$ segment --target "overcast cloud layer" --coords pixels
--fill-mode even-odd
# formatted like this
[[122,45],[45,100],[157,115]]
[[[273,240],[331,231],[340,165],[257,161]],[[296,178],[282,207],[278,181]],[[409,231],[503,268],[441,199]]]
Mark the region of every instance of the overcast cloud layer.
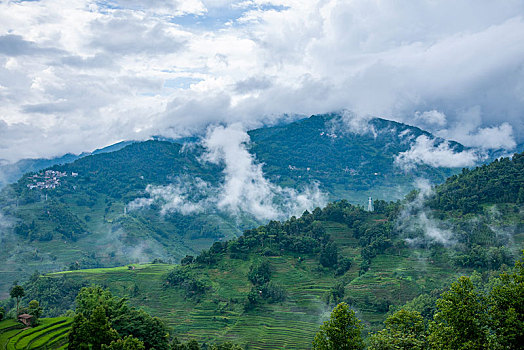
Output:
[[[144,1],[47,0],[43,1],[0,1],[0,160],[14,161],[21,158],[47,156],[90,150],[125,139],[145,139],[152,135],[181,136],[205,130],[210,123],[241,123],[245,129],[273,122],[283,114],[314,114],[345,108],[360,116],[379,116],[420,126],[440,136],[478,147],[511,149],[524,140],[524,1],[513,0],[503,1],[480,0],[460,1],[371,1],[357,0],[293,1],[265,0],[230,1],[216,0]],[[428,145],[419,139],[418,148]],[[406,156],[420,158],[418,152]]]

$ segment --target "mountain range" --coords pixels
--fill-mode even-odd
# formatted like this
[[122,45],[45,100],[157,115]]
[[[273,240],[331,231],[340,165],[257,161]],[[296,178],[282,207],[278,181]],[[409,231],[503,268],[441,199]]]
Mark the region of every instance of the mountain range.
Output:
[[375,200],[373,212],[342,199],[284,221],[271,221],[264,225],[246,230],[238,238],[217,242],[197,255],[184,257],[179,264],[168,264],[159,259],[147,264],[134,264],[113,268],[82,269],[33,276],[24,286],[27,294],[25,302],[34,299],[39,300],[48,316],[57,316],[74,307],[73,301],[80,288],[92,284],[104,285],[115,295],[128,299],[130,303],[166,321],[176,336],[185,341],[192,339],[208,343],[231,341],[251,349],[308,349],[320,323],[327,318],[331,309],[340,302],[347,302],[364,323],[364,333],[380,329],[385,317],[400,308],[419,312],[425,324],[434,319],[436,301],[451,282],[464,275],[471,275],[471,282],[479,288],[489,288],[493,277],[508,269],[520,254],[524,243],[524,152],[470,170],[465,169],[434,188],[419,180],[417,189],[409,193],[402,201],[390,202]]
[[[69,155],[49,161],[31,161],[20,168],[31,171],[2,190],[0,201],[2,217],[2,249],[0,256],[5,263],[0,273],[3,281],[0,287],[4,292],[10,283],[37,270],[42,272],[56,270],[115,266],[159,259],[176,262],[187,255],[194,255],[218,241],[224,241],[237,237],[246,229],[255,227],[272,219],[282,219],[325,205],[328,201],[345,199],[355,204],[367,205],[368,197],[390,200],[399,200],[415,187],[416,178],[426,178],[432,183],[439,183],[460,170],[460,165],[447,166],[409,157],[411,150],[422,142],[448,155],[460,154],[473,155],[472,151],[455,142],[443,140],[415,127],[378,118],[356,124],[339,113],[314,116],[288,124],[258,129],[246,132],[239,128],[218,126],[198,141],[185,142],[152,140],[140,142],[123,142],[88,155],[73,156]],[[40,167],[57,163],[45,169]]]

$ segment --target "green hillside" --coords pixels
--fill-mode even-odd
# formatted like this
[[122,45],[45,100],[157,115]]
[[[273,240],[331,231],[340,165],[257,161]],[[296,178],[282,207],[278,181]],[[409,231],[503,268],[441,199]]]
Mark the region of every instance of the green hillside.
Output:
[[[315,256],[300,254],[286,254],[266,257],[273,271],[271,280],[286,291],[285,301],[273,303],[263,301],[251,310],[246,310],[246,301],[252,286],[247,276],[251,266],[261,259],[259,254],[253,253],[240,260],[225,256],[212,266],[196,265],[189,269],[195,278],[204,283],[208,289],[201,295],[192,296],[192,291],[181,288],[165,288],[166,274],[176,267],[169,265],[140,265],[131,270],[127,267],[107,269],[82,270],[46,275],[45,279],[63,278],[100,284],[106,286],[117,295],[127,296],[132,304],[143,307],[146,311],[167,321],[179,338],[203,341],[220,341],[231,340],[241,344],[249,344],[250,349],[301,349],[308,348],[318,327],[330,310],[329,295],[336,295],[337,301],[350,298],[358,311],[358,316],[366,322],[369,330],[379,328],[390,303],[400,305],[418,295],[448,283],[467,270],[460,270],[444,264],[427,268],[429,258],[415,258],[407,247],[394,254],[386,254],[374,259],[368,272],[359,276],[360,249],[347,236],[347,228],[338,223],[325,223],[328,230],[339,244],[342,254],[354,259],[352,268],[341,277],[335,277],[332,269],[320,267]],[[337,288],[337,283],[342,283],[342,293]],[[423,249],[415,252],[422,254]]]
[[[410,141],[422,135],[433,137],[429,133],[412,126],[378,118],[373,119],[359,128],[362,130],[353,130],[338,113],[314,116],[288,125],[254,130],[249,132],[252,143],[251,151],[264,166],[264,171],[273,181],[286,186],[295,186],[317,180],[330,195],[331,200],[346,199],[362,204],[366,203],[369,196],[386,200],[401,199],[413,186],[413,180],[420,176],[435,183],[439,183],[455,172],[453,169],[435,168],[425,165],[419,165],[407,173],[395,166],[393,161],[395,156],[410,149]],[[455,142],[450,142],[451,148],[461,151],[465,147]]]
[[67,348],[67,338],[72,322],[72,318],[60,317],[55,318],[47,318],[41,319],[39,325],[33,328],[23,328],[21,324],[12,320],[0,321],[0,349],[12,350],[33,349],[63,349]]
[[[198,201],[202,195],[197,188],[191,187],[191,181],[198,179],[217,189],[224,180],[224,167],[200,160],[205,148],[197,145],[185,147],[175,142],[151,141],[133,143],[115,151],[87,156],[65,165],[57,165],[47,169],[57,176],[58,185],[43,189],[45,172],[28,173],[16,183],[5,188],[0,194],[0,205],[3,219],[9,224],[1,227],[3,248],[0,252],[0,257],[5,263],[0,269],[0,295],[6,292],[6,287],[14,280],[38,270],[43,272],[67,269],[105,267],[148,261],[156,258],[176,262],[188,253],[194,255],[217,241],[223,241],[239,236],[243,230],[265,223],[248,215],[232,216],[224,211],[206,209],[203,213],[184,214],[172,211],[163,216],[157,203],[137,211],[125,211],[126,206],[136,198],[148,198],[147,185],[163,186],[175,183],[188,190],[188,201]],[[413,178],[423,176],[439,182],[456,170],[420,166],[407,174],[394,166],[394,156],[410,147],[409,139],[425,133],[419,129],[398,123],[377,119],[370,121],[368,132],[358,133],[349,131],[338,114],[315,116],[288,125],[249,131],[251,142],[248,147],[257,162],[263,164],[264,174],[275,184],[296,189],[316,181],[331,200],[344,199],[362,203],[370,196],[388,199],[402,198],[413,186]]]
[[[74,307],[73,300],[81,287],[93,283],[105,286],[118,296],[125,296],[131,304],[165,320],[179,338],[211,342],[233,341],[253,349],[308,349],[319,325],[337,302],[344,301],[351,305],[364,322],[366,332],[380,329],[387,313],[409,302],[424,310],[432,304],[444,289],[459,276],[477,273],[478,278],[487,280],[491,275],[512,265],[524,246],[524,206],[520,198],[524,173],[524,154],[519,154],[470,171],[464,171],[430,192],[426,190],[410,193],[403,202],[374,201],[375,210],[371,212],[342,200],[283,222],[271,221],[266,225],[244,231],[243,235],[233,240],[216,243],[196,257],[186,255],[180,266],[162,263],[60,272],[32,278],[25,286],[26,296],[24,302],[35,299],[40,302],[48,316],[58,315]],[[477,197],[474,206],[475,210],[461,204],[474,193]],[[447,198],[450,207],[439,206],[439,198]],[[508,188],[517,195],[504,195]],[[430,309],[425,316],[432,317]]]

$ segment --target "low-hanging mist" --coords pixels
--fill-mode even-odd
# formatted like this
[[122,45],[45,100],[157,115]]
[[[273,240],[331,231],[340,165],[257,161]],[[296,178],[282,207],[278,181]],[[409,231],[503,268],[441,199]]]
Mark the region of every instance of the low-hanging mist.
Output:
[[471,167],[484,157],[475,150],[467,150],[455,151],[448,141],[444,141],[429,137],[425,135],[421,135],[411,144],[411,148],[404,152],[399,153],[395,158],[395,164],[406,171],[408,171],[420,164],[426,164],[435,167],[450,167],[454,168]]
[[255,157],[248,151],[247,146],[250,141],[249,136],[240,124],[234,124],[227,126],[218,126],[210,127],[201,143],[205,149],[205,153],[201,157],[200,161],[223,166],[223,182],[216,187],[197,177],[192,177],[188,174],[184,174],[176,178],[171,184],[163,186],[148,185],[146,189],[148,196],[136,199],[127,205],[132,210],[158,203],[161,208],[160,212],[164,215],[170,212],[177,212],[185,215],[219,211],[231,216],[248,215],[258,220],[283,219],[293,215],[299,215],[304,211],[323,206],[327,203],[327,195],[320,190],[318,183],[312,183],[299,190],[279,186],[270,182],[264,175],[262,168],[263,164],[257,163]]
[[415,199],[407,203],[399,215],[395,223],[397,231],[401,232],[404,235],[406,243],[416,245],[430,243],[437,243],[445,245],[451,245],[455,243],[453,237],[453,232],[440,221],[433,219],[430,210],[426,205],[426,200],[433,195],[433,189],[430,183],[425,179],[417,179],[416,186],[418,191]]

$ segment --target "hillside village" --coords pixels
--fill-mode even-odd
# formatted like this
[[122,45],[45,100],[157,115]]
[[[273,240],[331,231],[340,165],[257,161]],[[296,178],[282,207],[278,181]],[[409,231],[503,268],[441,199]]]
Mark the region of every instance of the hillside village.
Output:
[[[61,179],[68,176],[67,172],[63,172],[52,170],[47,170],[44,172],[40,172],[29,177],[30,184],[29,182],[26,186],[30,189],[54,189],[61,185]],[[75,177],[79,175],[75,172],[71,172],[70,176]]]

